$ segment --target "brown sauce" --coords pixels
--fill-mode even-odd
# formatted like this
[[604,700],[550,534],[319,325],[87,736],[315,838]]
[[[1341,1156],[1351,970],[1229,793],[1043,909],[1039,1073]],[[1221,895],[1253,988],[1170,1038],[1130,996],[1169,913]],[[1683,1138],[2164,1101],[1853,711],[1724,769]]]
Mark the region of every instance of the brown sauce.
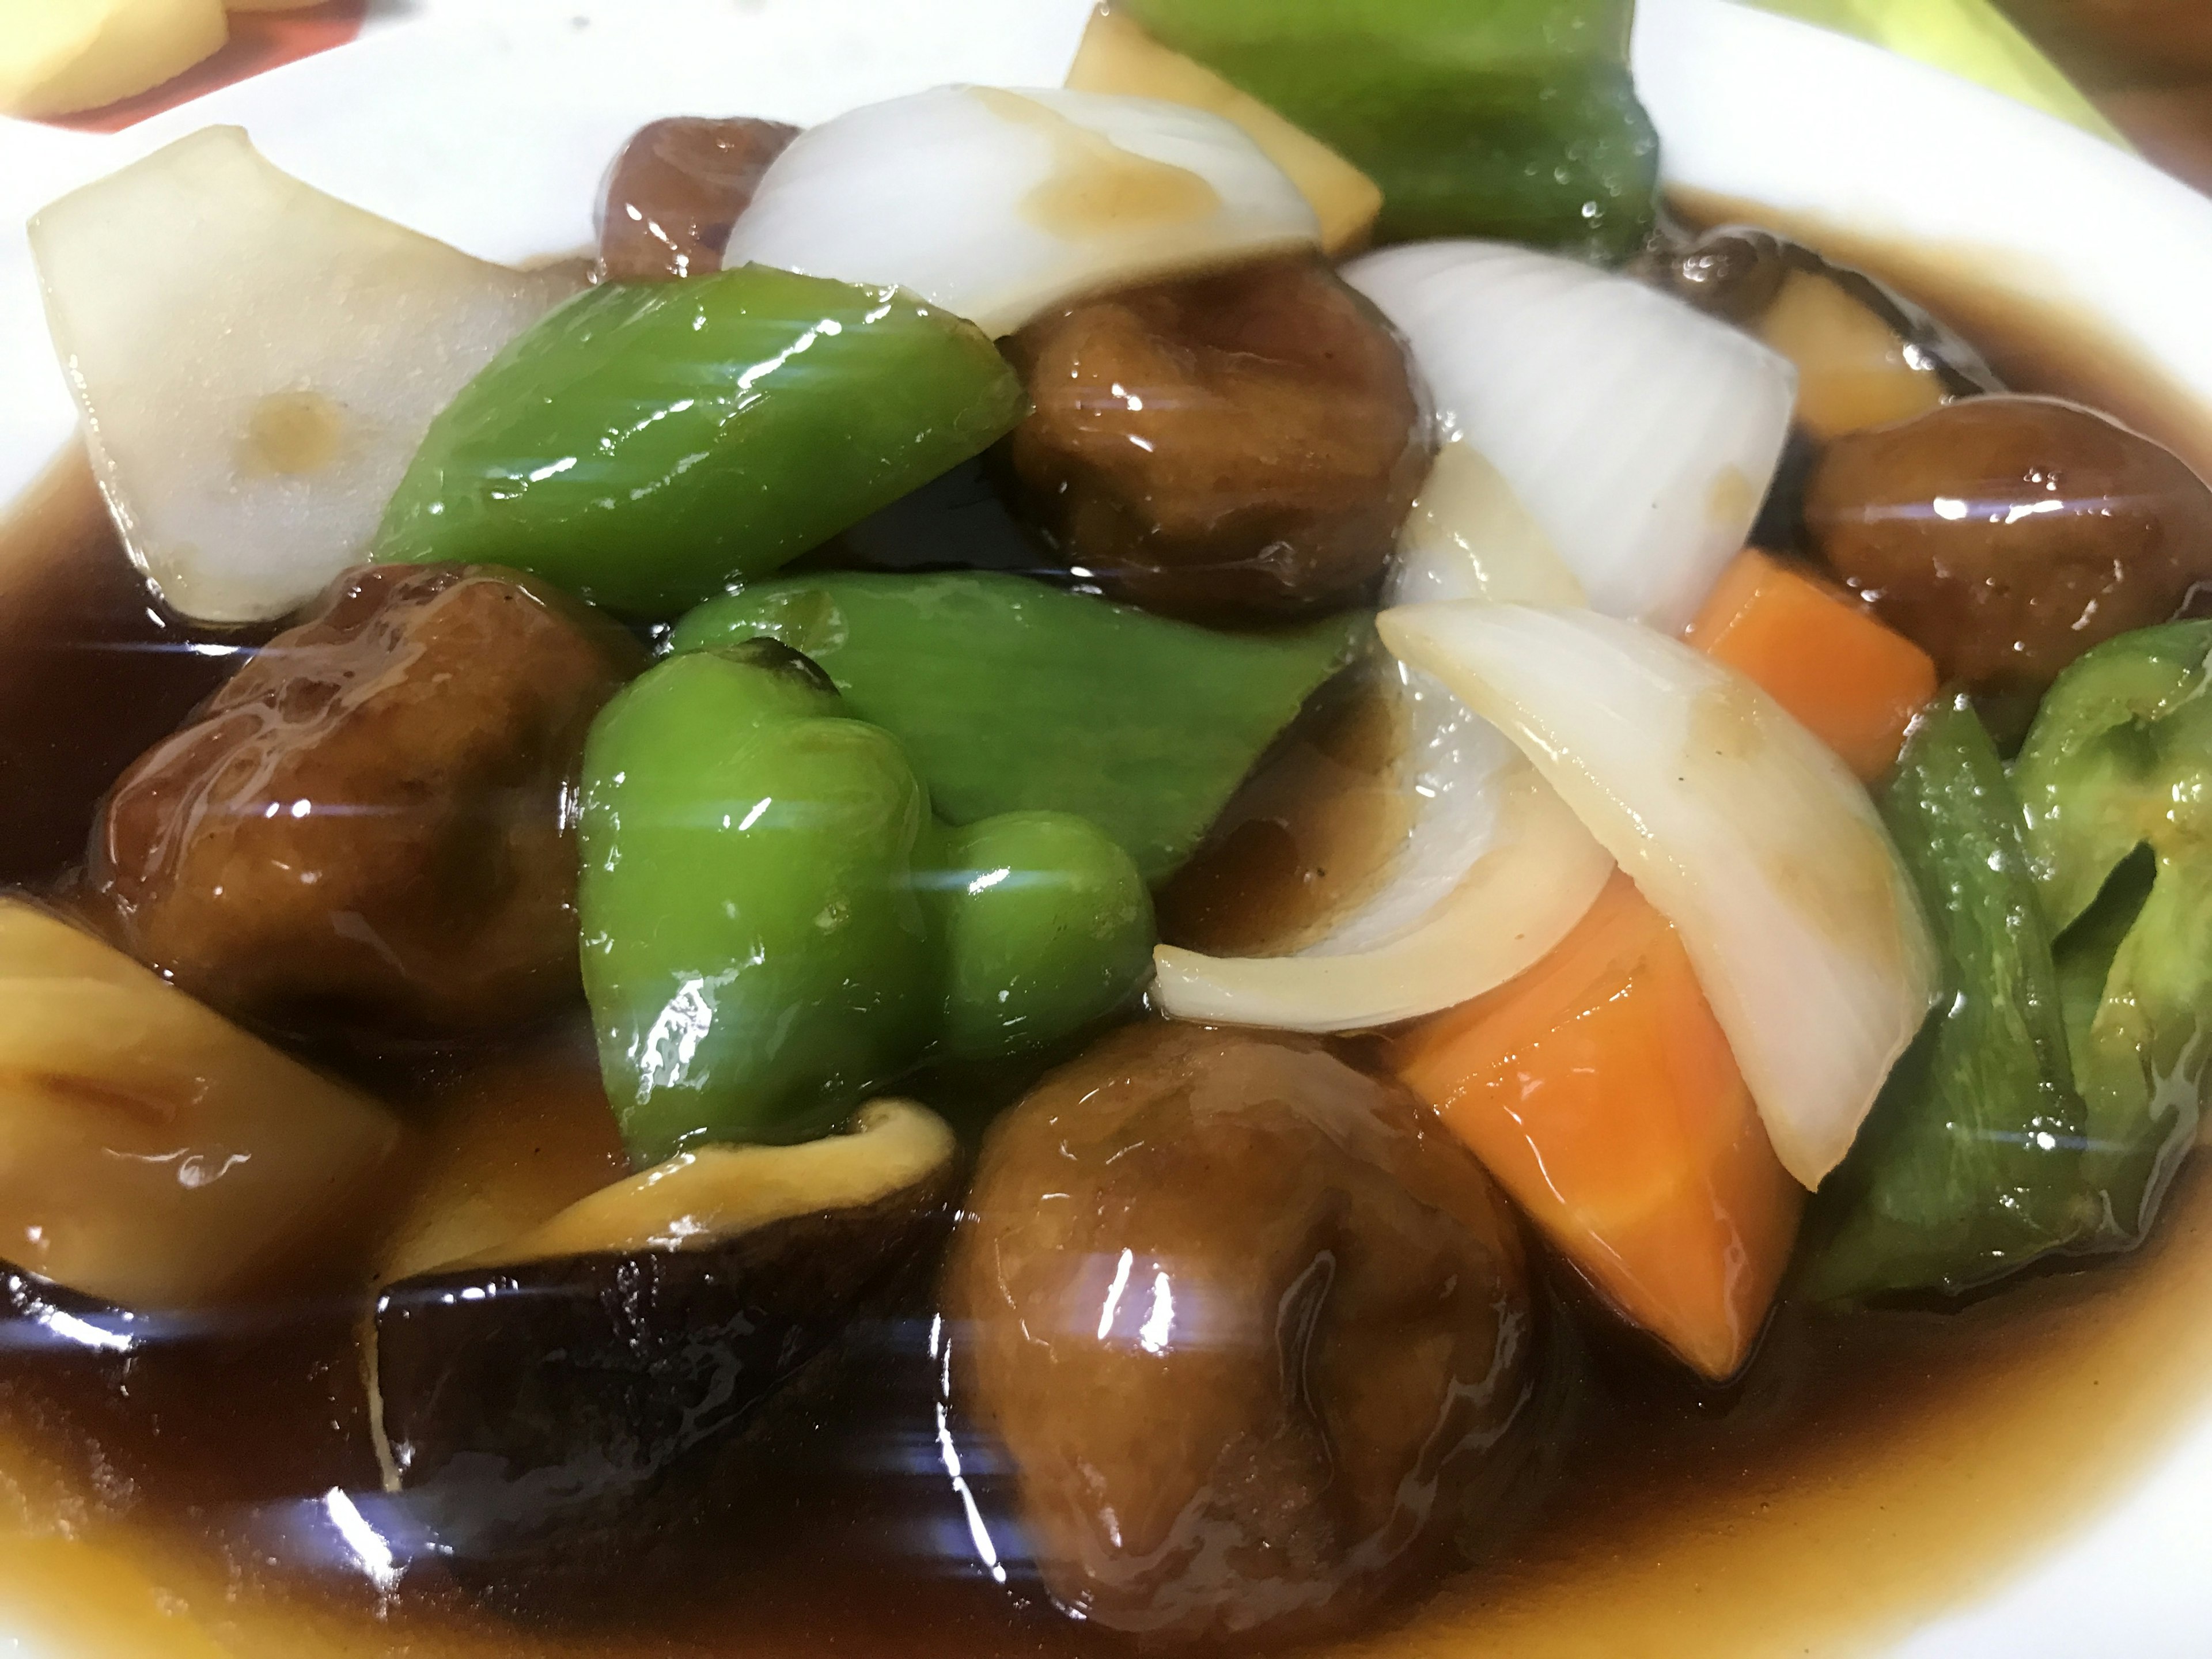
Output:
[[[1829,1315],[1785,1301],[1750,1373],[1727,1390],[1698,1389],[1626,1340],[1604,1334],[1562,1357],[1553,1418],[1516,1503],[1466,1532],[1466,1565],[1390,1625],[1340,1650],[1382,1659],[1564,1659],[1592,1654],[1711,1659],[1871,1647],[1996,1584],[2031,1551],[2087,1519],[2152,1465],[2212,1389],[2212,1164],[2184,1171],[2153,1243],[2131,1258],[2033,1276],[1962,1308]],[[375,1495],[346,1394],[346,1310],[302,1310],[193,1382],[146,1389],[121,1417],[18,1370],[0,1381],[0,1627],[76,1649],[297,1659],[310,1656],[859,1656],[994,1659],[1125,1651],[1060,1619],[984,1575],[938,1458],[919,1316],[868,1333],[880,1361],[839,1413],[840,1433],[789,1429],[722,1513],[611,1578],[574,1562],[482,1597],[362,1529],[331,1486]],[[15,634],[0,661],[0,752],[8,765],[0,881],[43,880],[79,848],[94,801],[118,770],[221,678],[222,658],[149,648],[191,640],[154,614],[112,538],[79,459],[0,544],[0,614]],[[1256,836],[1275,847],[1240,881],[1226,859],[1195,866],[1174,925],[1218,948],[1356,891],[1390,822],[1374,787],[1395,757],[1358,698],[1318,708],[1231,811],[1215,847]],[[429,1197],[410,1214],[455,1214],[487,1234],[555,1209],[616,1164],[585,1033],[575,1028],[482,1061],[437,1067],[403,1091],[434,1142],[465,1149],[496,1122],[515,1130],[464,1205]],[[1972,331],[2014,384],[2109,406],[2189,453],[2212,457],[2212,435],[2174,417],[2180,405],[2075,330],[1942,286],[1938,256],[1887,256],[1826,240]],[[1336,779],[1367,803],[1301,814],[1275,774]],[[387,1259],[410,1264],[446,1250],[400,1220]],[[988,1457],[974,1483],[995,1516]]]
[[2045,274],[2003,252],[1968,244],[1891,241],[1856,231],[1814,215],[1786,212],[1708,193],[1690,191],[1674,196],[1670,204],[1684,220],[1701,228],[1729,224],[1753,224],[1794,238],[1881,280],[1970,340],[2001,378],[2014,390],[2066,397],[2105,413],[2169,447],[2204,477],[2212,479],[2212,410],[2177,386],[2160,366],[2051,285]]
[[125,555],[81,449],[73,448],[58,459],[0,528],[0,887],[41,882],[82,854],[97,799],[126,766],[228,678],[252,639],[188,623],[161,608]]
[[1052,171],[1022,204],[1023,216],[1039,228],[1073,240],[1132,227],[1151,229],[1172,228],[1202,220],[1220,210],[1223,201],[1211,183],[1195,172],[1127,150],[1035,99],[1000,88],[978,87],[972,94],[1000,118],[1042,131],[1053,144]]

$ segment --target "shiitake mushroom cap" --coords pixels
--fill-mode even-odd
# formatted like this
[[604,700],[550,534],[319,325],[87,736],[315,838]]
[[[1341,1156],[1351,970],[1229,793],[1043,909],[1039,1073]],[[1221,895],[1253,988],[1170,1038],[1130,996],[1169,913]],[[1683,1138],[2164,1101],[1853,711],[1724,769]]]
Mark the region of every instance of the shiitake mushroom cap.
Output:
[[404,1497],[410,1514],[456,1565],[493,1565],[545,1557],[617,1559],[641,1540],[637,1510],[708,1468],[726,1471],[730,1449],[756,1431],[770,1400],[836,1369],[844,1333],[858,1320],[884,1308],[944,1237],[957,1192],[957,1143],[942,1121],[913,1103],[880,1101],[861,1110],[848,1133],[799,1146],[702,1148],[579,1201],[532,1232],[480,1256],[392,1283],[377,1298],[366,1360],[385,1484]]

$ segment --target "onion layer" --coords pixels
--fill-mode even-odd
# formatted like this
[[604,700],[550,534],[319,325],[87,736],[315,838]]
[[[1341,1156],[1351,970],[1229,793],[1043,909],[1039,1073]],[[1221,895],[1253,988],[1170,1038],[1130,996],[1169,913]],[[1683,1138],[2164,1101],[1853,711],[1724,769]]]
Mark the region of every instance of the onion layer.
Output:
[[1295,184],[1238,128],[1220,116],[1179,105],[1096,93],[948,87],[858,109],[804,133],[771,167],[727,243],[726,265],[752,262],[865,285],[897,285],[1000,337],[1085,295],[1320,245],[1320,222]]
[[1463,439],[1455,437],[1442,447],[1403,529],[1386,598],[1389,606],[1458,599],[1571,608],[1589,603],[1581,584],[1502,472]]
[[1838,761],[1753,684],[1668,636],[1598,614],[1456,602],[1388,611],[1377,622],[1384,642],[1404,663],[1432,674],[1513,739],[1592,833],[1678,929],[1785,1168],[1807,1188],[1815,1187],[1847,1152],[1890,1069],[1917,1030],[1938,990],[1935,950],[1912,888],[1865,793]]
[[1743,546],[1775,471],[1789,428],[1797,376],[1788,361],[1746,336],[1640,283],[1565,259],[1496,243],[1445,241],[1396,247],[1356,261],[1345,273],[1407,336],[1448,428],[1495,465],[1601,611],[1673,633],[1688,623],[1725,562]]
[[1222,959],[1163,945],[1156,952],[1155,1003],[1175,1018],[1319,1033],[1371,1029],[1429,1014],[1478,997],[1534,966],[1573,929],[1613,872],[1613,862],[1554,791],[1518,760],[1508,763],[1492,780],[1497,820],[1495,836],[1455,887],[1408,928],[1365,948],[1347,948],[1348,933],[1291,957]]

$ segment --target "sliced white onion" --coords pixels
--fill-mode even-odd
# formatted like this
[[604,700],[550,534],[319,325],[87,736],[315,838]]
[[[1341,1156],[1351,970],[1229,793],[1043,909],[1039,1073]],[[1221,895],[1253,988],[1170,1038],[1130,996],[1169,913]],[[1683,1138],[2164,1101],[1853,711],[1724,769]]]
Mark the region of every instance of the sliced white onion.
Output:
[[1404,739],[1395,774],[1406,798],[1407,830],[1378,891],[1330,921],[1327,933],[1297,953],[1310,956],[1352,955],[1376,950],[1416,927],[1454,893],[1475,862],[1499,841],[1507,782],[1523,765],[1512,744],[1431,677],[1396,665],[1389,690]]
[[1680,935],[1784,1165],[1812,1188],[1844,1158],[1893,1064],[1917,1030],[1937,992],[1935,952],[1912,888],[1863,789],[1833,756],[1752,683],[1666,635],[1597,614],[1457,602],[1391,610],[1377,623],[1384,641],[1402,661],[1433,674],[1512,738]]
[[773,164],[728,240],[726,264],[755,263],[855,283],[901,286],[999,337],[1084,295],[1320,244],[1320,222],[1295,184],[1234,124],[1206,111],[1151,100],[1068,91],[946,87],[860,108],[806,131]]
[[1457,599],[1571,608],[1589,603],[1581,584],[1510,483],[1490,460],[1462,438],[1454,437],[1443,445],[1401,535],[1385,601],[1390,606]]
[[581,283],[579,272],[519,272],[485,263],[318,191],[264,161],[237,127],[199,131],[43,210],[29,228],[53,338],[80,405],[94,464],[131,554],[174,609],[198,620],[232,624],[276,617],[302,604],[362,553],[432,417],[510,339]]
[[1155,1001],[1173,1018],[1318,1033],[1383,1027],[1469,1001],[1525,971],[1556,947],[1587,911],[1613,869],[1613,863],[1551,787],[1516,758],[1497,770],[1485,799],[1495,817],[1494,830],[1461,880],[1410,927],[1357,949],[1342,935],[1291,957],[1223,959],[1163,946],[1156,953]]
[[1569,260],[1497,243],[1444,241],[1395,247],[1355,262],[1345,273],[1407,335],[1448,429],[1494,464],[1601,611],[1673,633],[1688,623],[1725,562],[1743,547],[1782,453],[1795,397],[1796,370],[1783,357],[1736,331],[1643,283]]

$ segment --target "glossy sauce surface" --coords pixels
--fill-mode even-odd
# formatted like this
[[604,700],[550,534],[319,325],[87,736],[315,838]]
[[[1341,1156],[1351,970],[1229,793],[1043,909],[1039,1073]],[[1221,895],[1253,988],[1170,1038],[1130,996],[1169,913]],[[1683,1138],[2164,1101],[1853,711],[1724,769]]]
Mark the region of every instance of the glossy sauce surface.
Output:
[[[1871,1648],[1985,1588],[2124,1489],[2204,1403],[2212,1358],[2212,1169],[2185,1173],[2153,1243],[2135,1258],[2033,1277],[1963,1309],[1827,1316],[1786,1302],[1749,1374],[1726,1390],[1697,1390],[1626,1337],[1567,1356],[1542,1458],[1499,1522],[1466,1530],[1463,1569],[1346,1652],[1399,1659],[1563,1659],[1595,1653],[1702,1659]],[[125,1419],[17,1370],[0,1378],[0,1602],[16,1622],[86,1653],[483,1656],[1072,1656],[1120,1651],[1051,1614],[1011,1547],[995,1583],[945,1465],[947,1444],[962,1450],[987,1534],[1006,1496],[987,1450],[941,1435],[926,1317],[872,1330],[880,1361],[848,1411],[848,1437],[789,1432],[736,1513],[665,1541],[649,1566],[613,1579],[575,1569],[508,1585],[486,1606],[374,1525],[374,1477],[354,1464],[343,1310],[302,1310],[231,1363],[142,1398]],[[10,649],[0,731],[9,768],[0,879],[41,880],[74,854],[104,784],[222,678],[224,658],[173,649],[104,529],[81,465],[62,471],[37,516],[0,534],[0,583],[46,607],[8,605],[6,626],[50,665],[32,693]],[[586,1040],[537,1037],[526,1051],[411,1068],[399,1091],[434,1136],[462,1145],[494,1117],[529,1126],[494,1159],[477,1197],[488,1232],[558,1207],[615,1164]],[[1269,801],[1263,776],[1232,821],[1267,824],[1277,877],[1198,906],[1229,937],[1284,914],[1346,846],[1370,848],[1389,833],[1381,806],[1304,816]],[[2130,415],[2179,447],[2188,434],[2160,420],[2156,377],[2112,386],[2093,345],[2008,346],[1972,302],[1948,305],[2021,387],[2071,392]],[[1359,795],[1392,757],[1388,741],[1356,713],[1296,763]],[[228,1462],[183,1429],[216,1422]],[[410,1262],[447,1251],[418,1240],[393,1252]]]

